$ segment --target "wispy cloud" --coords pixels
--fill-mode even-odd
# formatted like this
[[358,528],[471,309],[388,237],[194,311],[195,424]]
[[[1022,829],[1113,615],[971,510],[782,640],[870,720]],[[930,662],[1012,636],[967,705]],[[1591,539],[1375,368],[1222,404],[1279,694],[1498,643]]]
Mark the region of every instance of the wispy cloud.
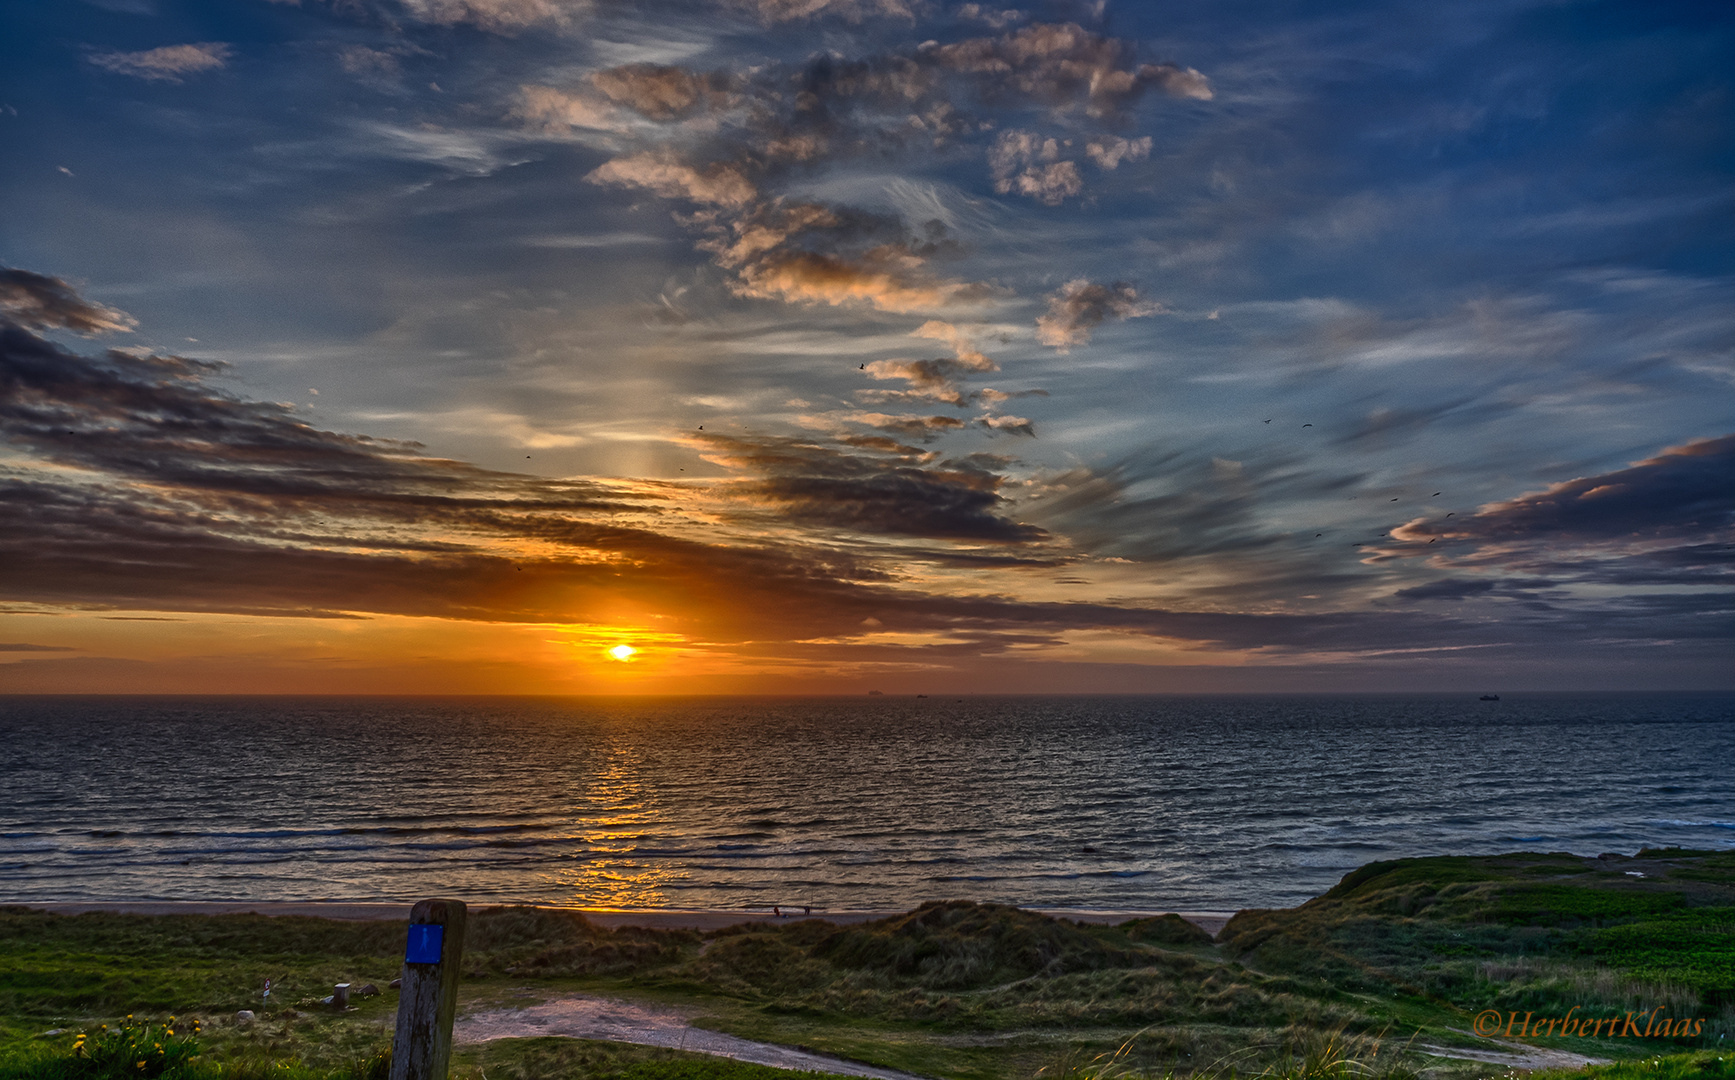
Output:
[[93,53],[88,57],[91,63],[108,71],[152,81],[179,83],[187,76],[225,67],[234,51],[231,45],[219,41],[168,46],[137,52],[107,52]]
[[593,6],[590,0],[400,0],[405,13],[416,19],[438,25],[472,24],[495,33],[515,33],[540,24],[570,25],[591,13]]

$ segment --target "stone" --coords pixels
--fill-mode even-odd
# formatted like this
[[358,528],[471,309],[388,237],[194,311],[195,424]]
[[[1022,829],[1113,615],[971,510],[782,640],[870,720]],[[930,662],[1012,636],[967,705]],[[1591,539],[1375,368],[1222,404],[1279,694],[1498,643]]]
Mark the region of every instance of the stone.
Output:
[[234,1019],[239,1023],[245,1024],[253,1021],[257,1018],[254,1010],[242,1009],[236,1013]]
[[366,997],[375,996],[381,993],[379,989],[376,985],[370,983],[366,983],[354,991],[357,996]]
[[394,989],[401,989],[402,983],[402,979],[400,978],[391,981],[388,985],[389,988]]

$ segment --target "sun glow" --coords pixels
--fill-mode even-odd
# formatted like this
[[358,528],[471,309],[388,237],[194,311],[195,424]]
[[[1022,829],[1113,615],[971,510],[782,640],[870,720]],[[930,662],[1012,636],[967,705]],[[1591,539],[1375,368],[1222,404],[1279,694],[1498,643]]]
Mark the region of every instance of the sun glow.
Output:
[[620,661],[627,661],[639,651],[631,646],[624,644],[619,644],[607,650],[608,655],[615,660]]

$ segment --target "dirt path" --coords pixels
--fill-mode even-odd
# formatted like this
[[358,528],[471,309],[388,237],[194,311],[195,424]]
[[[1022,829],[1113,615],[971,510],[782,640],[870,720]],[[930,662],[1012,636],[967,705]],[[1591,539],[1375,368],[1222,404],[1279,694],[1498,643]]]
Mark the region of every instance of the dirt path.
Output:
[[688,1015],[675,1010],[649,1007],[634,1003],[582,995],[567,995],[528,1007],[480,1011],[457,1019],[453,1039],[459,1043],[477,1043],[503,1038],[563,1036],[633,1043],[709,1054],[785,1069],[875,1078],[879,1080],[922,1080],[914,1075],[778,1045],[758,1042],[692,1027]]
[[1491,1046],[1502,1048],[1485,1050],[1467,1048],[1418,1045],[1412,1048],[1419,1052],[1436,1056],[1475,1061],[1526,1069],[1559,1068],[1579,1068],[1586,1065],[1605,1064],[1608,1059],[1595,1058],[1569,1051],[1540,1048],[1506,1040],[1485,1039]]

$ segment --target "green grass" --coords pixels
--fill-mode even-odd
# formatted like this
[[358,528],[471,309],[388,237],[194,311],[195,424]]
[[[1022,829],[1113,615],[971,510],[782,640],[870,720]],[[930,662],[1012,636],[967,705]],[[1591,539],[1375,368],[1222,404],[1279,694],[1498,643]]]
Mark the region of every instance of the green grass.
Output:
[[1689,987],[1717,1004],[1729,1004],[1735,981],[1735,907],[1697,909],[1595,930],[1589,937],[1587,951],[1601,962],[1647,980]]
[[[1216,940],[1174,916],[1092,927],[996,905],[938,902],[890,919],[843,927],[808,921],[751,924],[709,934],[597,928],[575,913],[519,908],[472,912],[461,993],[468,1009],[576,991],[685,1006],[713,1029],[956,1080],[1139,1076],[1400,1077],[1417,1064],[1391,1047],[1417,1034],[1450,1045],[1480,1008],[1602,1016],[1662,1006],[1670,1016],[1705,1016],[1705,1035],[1668,1043],[1562,1038],[1542,1043],[1615,1058],[1728,1043],[1735,1030],[1735,853],[1665,850],[1609,860],[1537,853],[1379,862],[1357,870],[1326,894],[1293,910],[1240,912]],[[284,1080],[363,1080],[389,1042],[394,993],[356,999],[357,1010],[337,1015],[315,1003],[336,982],[387,984],[402,959],[404,924],[251,916],[66,916],[0,908],[0,1077],[96,1077],[89,1064],[67,1064],[71,1034],[42,1039],[45,1028],[87,1029],[129,1013],[157,1022],[170,1015],[207,1022],[200,1055],[159,1071],[170,1080],[277,1076]],[[566,1076],[604,1080],[773,1080],[738,1063],[574,1040],[505,1040],[460,1053],[457,1068],[479,1077]],[[1498,1068],[1434,1063],[1452,1076],[1492,1076]],[[267,976],[279,983],[268,1006],[257,994]],[[256,1023],[234,1022],[237,1008],[255,1009]]]
[[1735,1080],[1735,1050],[1652,1056],[1581,1069],[1565,1070],[1549,1069],[1532,1072],[1532,1080]]

